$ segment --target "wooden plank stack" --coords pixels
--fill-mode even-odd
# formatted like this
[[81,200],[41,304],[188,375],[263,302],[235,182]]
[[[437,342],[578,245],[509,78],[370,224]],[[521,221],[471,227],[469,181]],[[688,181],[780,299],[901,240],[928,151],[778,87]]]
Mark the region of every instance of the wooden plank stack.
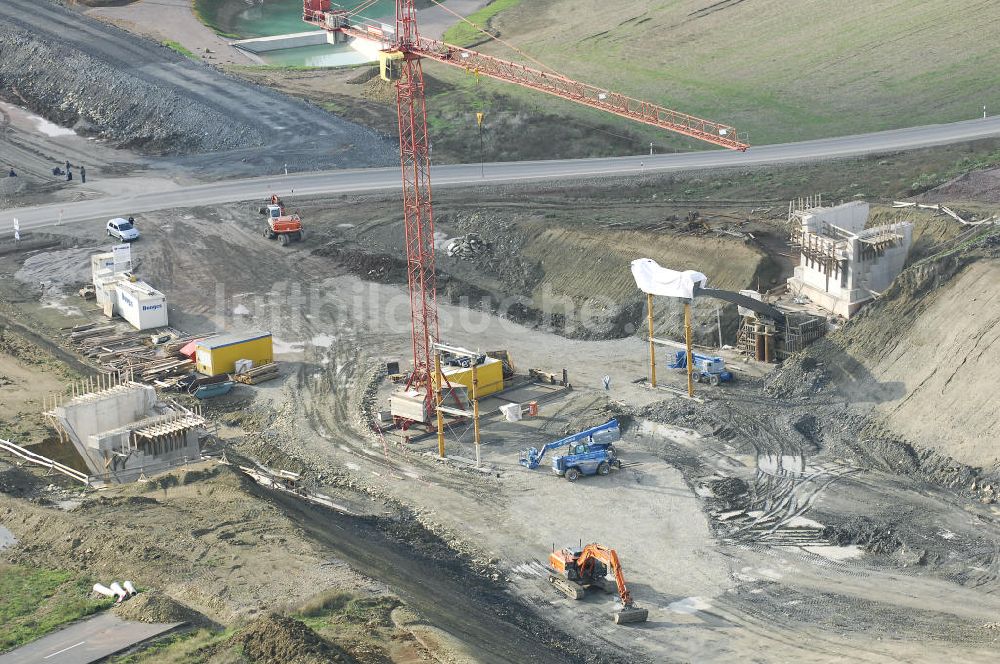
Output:
[[[91,323],[72,328],[68,336],[81,355],[97,361],[106,372],[127,376],[131,380],[149,383],[162,388],[173,388],[182,377],[195,371],[195,362],[180,353],[181,349],[191,341],[213,335],[190,336],[170,328],[161,329],[160,333],[169,333],[172,337],[163,343],[153,344],[151,332],[122,331],[120,326]],[[247,385],[254,385],[279,377],[278,365],[274,362],[252,368],[234,376],[234,380]]]
[[234,380],[241,383],[249,385],[254,385],[279,377],[278,365],[272,362],[266,364],[251,368],[240,373],[234,375]]
[[194,369],[194,362],[179,353],[180,349],[195,337],[186,336],[169,329],[172,339],[164,344],[152,345],[150,332],[123,331],[116,325],[99,325],[91,323],[72,328],[68,336],[82,356],[96,360],[107,372],[129,375],[134,380],[156,383],[172,376],[188,373]]

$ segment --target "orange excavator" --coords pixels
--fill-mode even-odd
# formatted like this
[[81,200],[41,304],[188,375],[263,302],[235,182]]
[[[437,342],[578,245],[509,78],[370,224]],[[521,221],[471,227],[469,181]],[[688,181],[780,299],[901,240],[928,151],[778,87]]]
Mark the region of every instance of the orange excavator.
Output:
[[[613,614],[615,624],[646,622],[649,610],[635,606],[631,594],[626,585],[618,555],[614,550],[602,545],[593,543],[581,548],[566,548],[551,553],[549,559],[549,581],[557,588],[571,598],[577,600],[582,599],[588,589],[595,587],[608,592],[618,592],[622,608]],[[612,580],[608,578],[609,573],[614,576]]]
[[269,240],[277,238],[282,246],[287,246],[290,242],[302,240],[303,228],[299,214],[287,214],[283,203],[277,195],[273,193],[268,204],[258,211],[268,219],[262,235]]

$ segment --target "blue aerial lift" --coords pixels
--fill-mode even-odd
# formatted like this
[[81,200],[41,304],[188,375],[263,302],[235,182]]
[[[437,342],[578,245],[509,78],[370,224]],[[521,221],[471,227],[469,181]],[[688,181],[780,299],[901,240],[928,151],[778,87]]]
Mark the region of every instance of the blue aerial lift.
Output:
[[[705,382],[715,386],[725,382],[732,382],[733,374],[725,368],[724,358],[717,356],[710,356],[692,352],[693,366],[693,377],[696,382]],[[675,355],[674,361],[669,366],[676,369],[687,369],[687,352],[683,350],[678,350]]]
[[621,467],[622,463],[617,457],[613,443],[621,439],[621,432],[617,419],[613,419],[606,423],[577,433],[547,444],[540,450],[532,448],[520,452],[519,464],[531,469],[537,468],[548,451],[571,446],[567,454],[553,456],[552,469],[554,474],[565,477],[570,481],[574,481],[582,475],[608,475],[612,467]]

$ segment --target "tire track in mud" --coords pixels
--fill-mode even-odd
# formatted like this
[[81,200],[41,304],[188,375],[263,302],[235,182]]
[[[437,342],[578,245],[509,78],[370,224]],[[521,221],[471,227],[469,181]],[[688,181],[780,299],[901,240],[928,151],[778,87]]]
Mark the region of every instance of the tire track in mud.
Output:
[[305,504],[290,496],[254,487],[254,491],[264,492],[309,537],[349,563],[358,572],[387,584],[422,618],[473,648],[477,661],[486,664],[520,664],[532,662],[559,664],[589,663],[636,664],[643,662],[641,658],[616,652],[604,652],[583,644],[537,616],[532,608],[516,600],[498,585],[474,573],[457,560],[437,538],[422,530],[410,533],[406,542],[393,537],[378,519],[356,519]]

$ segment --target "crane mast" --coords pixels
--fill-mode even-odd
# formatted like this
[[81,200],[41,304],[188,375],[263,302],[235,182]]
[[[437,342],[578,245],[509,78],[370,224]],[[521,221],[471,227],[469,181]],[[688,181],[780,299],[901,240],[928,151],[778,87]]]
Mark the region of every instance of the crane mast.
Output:
[[330,0],[303,0],[303,20],[330,31],[380,43],[386,60],[398,64],[397,97],[405,238],[411,316],[413,368],[406,387],[423,392],[429,405],[433,387],[433,351],[439,338],[429,137],[427,125],[425,90],[421,59],[426,58],[499,80],[516,84],[729,149],[745,151],[749,146],[733,127],[703,119],[547,72],[435,40],[420,37],[414,0],[396,0],[395,34],[387,35],[388,27],[356,16],[370,1],[352,10],[332,9]]
[[412,346],[414,367],[407,386],[422,391],[428,398],[432,392],[433,347],[439,337],[435,263],[434,232],[429,146],[424,81],[420,56],[413,51],[413,46],[419,39],[414,0],[398,0],[396,7],[396,34],[393,49],[402,55],[398,81],[396,86],[402,179],[403,209],[411,317]]

